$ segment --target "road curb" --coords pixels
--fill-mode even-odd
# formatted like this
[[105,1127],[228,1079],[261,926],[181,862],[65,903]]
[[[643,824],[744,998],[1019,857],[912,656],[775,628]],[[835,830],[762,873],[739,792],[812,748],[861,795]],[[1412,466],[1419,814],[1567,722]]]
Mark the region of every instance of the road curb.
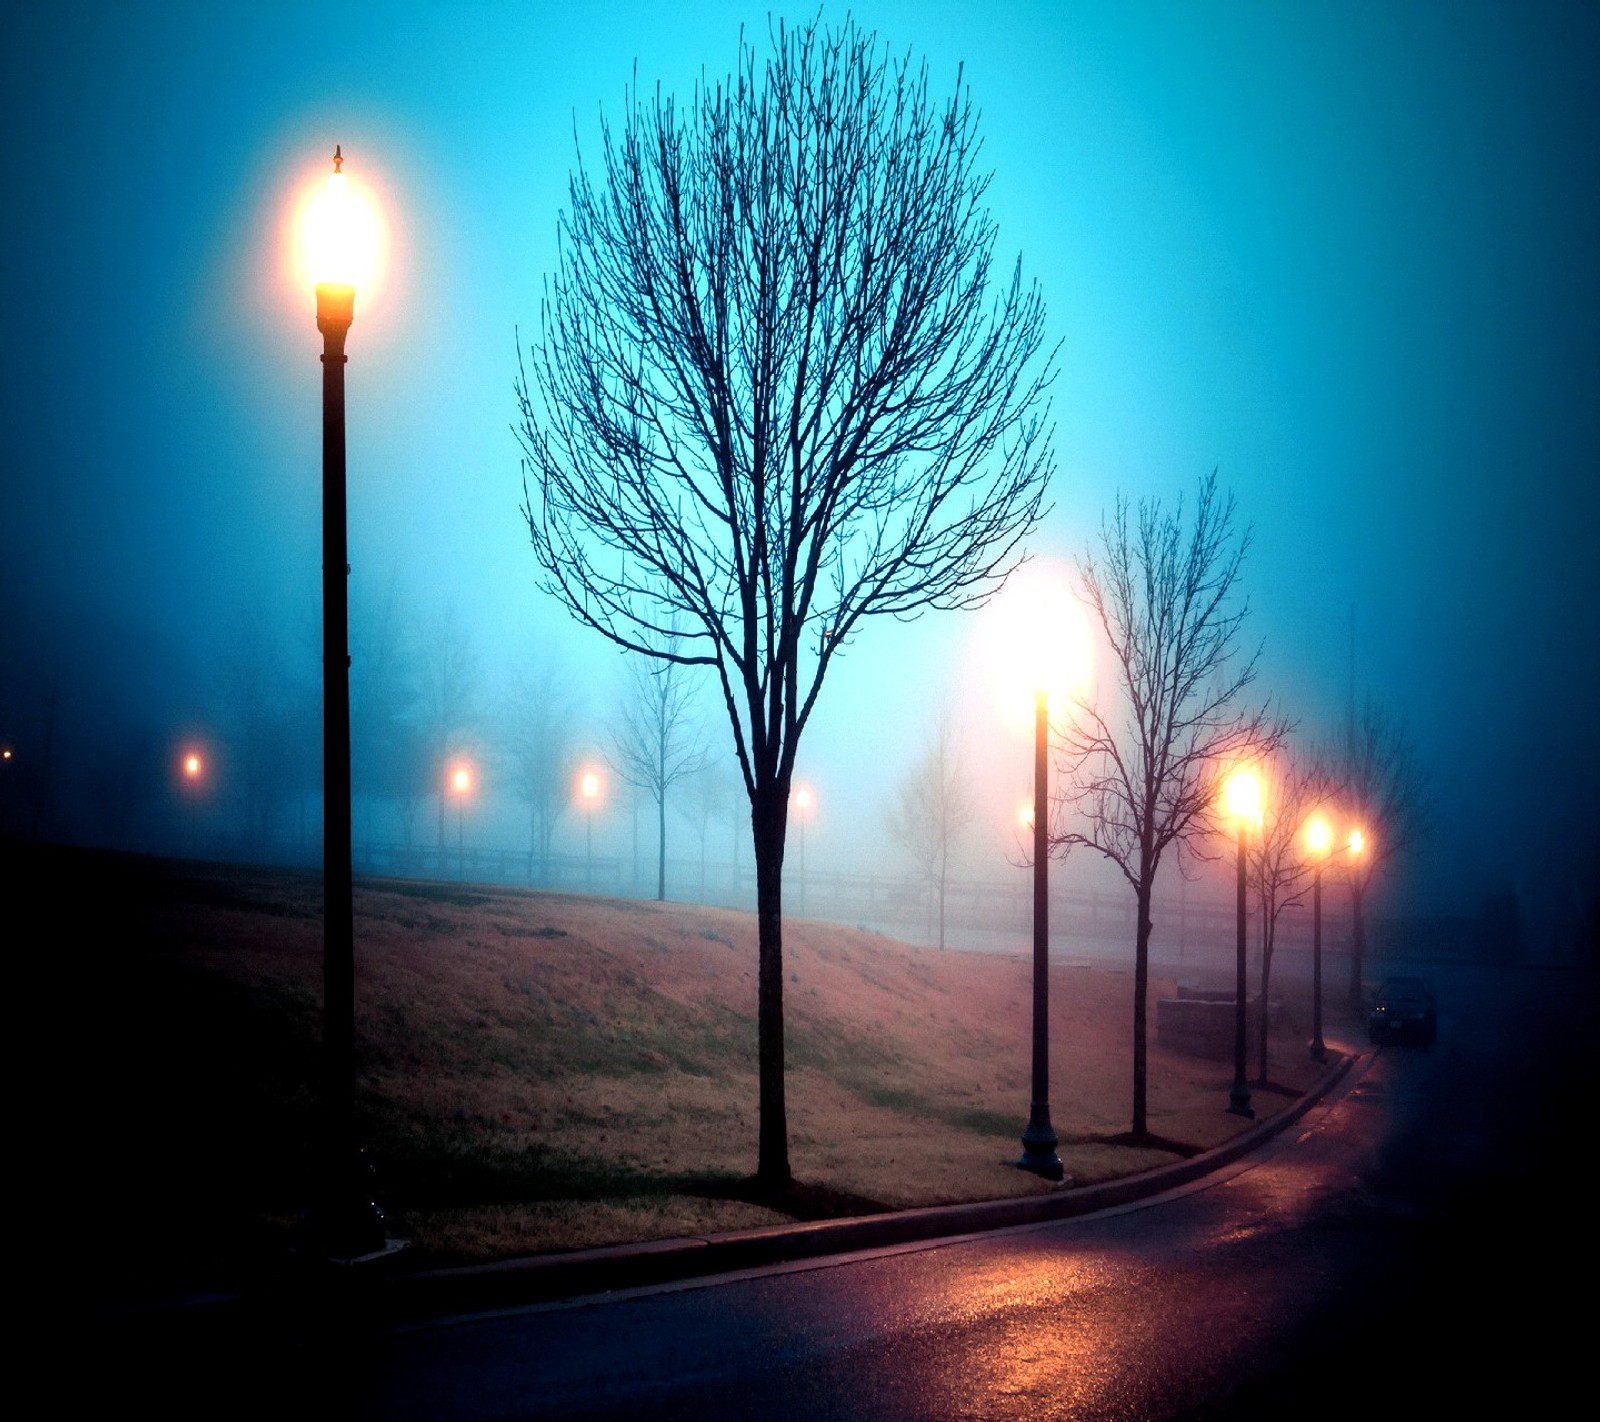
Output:
[[1184,1161],[1097,1184],[1030,1197],[950,1205],[528,1257],[474,1266],[381,1275],[364,1292],[372,1321],[389,1325],[525,1306],[695,1278],[706,1278],[739,1270],[1072,1218],[1146,1199],[1197,1180],[1235,1162],[1298,1121],[1349,1073],[1360,1054],[1346,1053],[1294,1104],[1213,1148]]

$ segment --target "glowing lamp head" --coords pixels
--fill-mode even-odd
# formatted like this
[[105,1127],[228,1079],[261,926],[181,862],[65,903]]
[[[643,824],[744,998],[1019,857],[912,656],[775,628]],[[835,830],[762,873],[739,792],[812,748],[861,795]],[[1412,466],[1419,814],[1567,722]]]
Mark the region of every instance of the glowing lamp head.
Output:
[[190,781],[198,780],[203,770],[203,762],[199,754],[191,752],[184,756],[182,766],[184,777]]
[[599,777],[594,771],[583,772],[580,782],[580,791],[584,799],[591,802],[599,795]]
[[471,790],[472,778],[470,769],[465,766],[458,766],[453,769],[451,776],[451,784],[454,791],[460,796],[464,796]]
[[1259,777],[1252,769],[1240,769],[1230,774],[1223,788],[1223,801],[1226,813],[1242,827],[1252,824],[1259,825],[1263,817],[1261,785]]
[[1359,829],[1355,829],[1349,834],[1348,847],[1350,854],[1354,857],[1358,857],[1363,854],[1366,846],[1365,834]]
[[1326,819],[1319,816],[1311,820],[1306,829],[1307,842],[1312,853],[1320,858],[1327,854],[1332,844],[1332,830]]
[[324,185],[309,196],[301,209],[300,240],[304,270],[316,288],[319,326],[330,324],[348,326],[352,319],[355,288],[371,289],[380,261],[385,238],[375,205],[343,172],[342,148],[336,146],[332,172],[327,175]]
[[813,796],[809,787],[801,786],[795,790],[795,801],[797,809],[803,814],[809,812],[813,804]]

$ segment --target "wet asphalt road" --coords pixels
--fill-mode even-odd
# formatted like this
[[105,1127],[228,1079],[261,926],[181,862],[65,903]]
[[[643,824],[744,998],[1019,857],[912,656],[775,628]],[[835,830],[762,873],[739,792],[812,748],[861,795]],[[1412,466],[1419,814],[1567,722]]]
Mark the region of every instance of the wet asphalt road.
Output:
[[385,1419],[622,1417],[796,1419],[1397,1417],[1455,1407],[1479,1417],[1563,1412],[1587,1365],[1586,1311],[1573,1293],[1593,1276],[1596,1234],[1581,1141],[1594,1100],[1594,977],[1562,971],[1433,970],[1441,1001],[1440,1039],[1432,1049],[1382,1047],[1328,1101],[1254,1157],[1196,1185],[1119,1211],[1043,1226],[350,1339],[337,1372],[322,1379],[353,1415]]

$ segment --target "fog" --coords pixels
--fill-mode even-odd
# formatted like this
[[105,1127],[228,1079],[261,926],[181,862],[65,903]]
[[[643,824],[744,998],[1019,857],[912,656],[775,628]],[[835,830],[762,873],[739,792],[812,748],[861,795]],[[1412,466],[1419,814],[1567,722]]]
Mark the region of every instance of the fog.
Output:
[[[480,765],[472,796],[444,816],[451,843],[525,850],[530,812],[507,787],[508,698],[531,664],[565,700],[577,758],[600,762],[626,687],[623,657],[537,592],[513,424],[518,345],[533,339],[577,142],[591,157],[631,78],[681,94],[732,66],[741,24],[764,31],[765,9],[724,3],[439,6],[320,3],[29,6],[9,23],[5,126],[3,466],[0,815],[8,832],[141,849],[315,857],[319,829],[320,349],[310,291],[285,273],[285,230],[296,192],[324,171],[335,144],[382,197],[391,239],[383,280],[359,295],[348,350],[349,500],[357,847],[441,839],[435,766],[395,790],[371,756],[381,665],[419,682],[427,657],[453,647],[471,663],[455,747]],[[853,5],[891,50],[927,58],[936,89],[962,76],[980,110],[999,258],[1040,283],[1058,350],[1051,512],[1027,547],[1037,565],[1069,573],[1116,497],[1177,499],[1214,467],[1254,533],[1246,574],[1262,689],[1317,740],[1369,697],[1405,726],[1428,781],[1430,834],[1385,879],[1392,907],[1471,914],[1487,893],[1519,895],[1528,950],[1543,954],[1600,878],[1594,709],[1600,696],[1600,429],[1599,11],[1593,4],[921,4]],[[798,776],[815,790],[803,851],[813,872],[903,869],[884,813],[945,708],[957,718],[983,806],[960,867],[977,878],[1017,873],[1016,810],[1029,796],[1029,725],[992,695],[990,610],[869,626],[835,664],[801,744]],[[632,857],[635,816],[614,777],[587,815],[574,798],[553,831],[555,853]],[[713,819],[706,854],[726,862],[739,841],[726,815]],[[698,830],[673,816],[671,856],[699,860]],[[724,760],[732,738],[709,693],[703,723]],[[1088,886],[1110,880],[1080,853],[1059,871]],[[202,780],[183,785],[177,758],[190,745],[206,757]]]

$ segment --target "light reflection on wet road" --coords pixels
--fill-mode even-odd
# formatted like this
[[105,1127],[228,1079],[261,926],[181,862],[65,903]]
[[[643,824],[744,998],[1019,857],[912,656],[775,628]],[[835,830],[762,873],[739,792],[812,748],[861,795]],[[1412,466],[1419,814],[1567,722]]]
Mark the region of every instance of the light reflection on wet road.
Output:
[[[1587,1206],[1572,1216],[1570,1175],[1550,1175],[1568,1091],[1590,1108],[1593,980],[1472,971],[1442,979],[1441,1039],[1432,1052],[1384,1048],[1344,1090],[1248,1162],[1154,1203],[1047,1226],[385,1335],[374,1342],[351,1399],[358,1414],[381,1419],[569,1418],[1130,1419],[1320,1417],[1351,1409],[1370,1417],[1456,1404],[1494,1413],[1498,1393],[1521,1415],[1542,1415],[1567,1388],[1559,1339],[1578,1324],[1550,1306],[1560,1272],[1593,1268],[1595,1231]],[[1402,1333],[1423,1371],[1375,1386],[1370,1375]]]

